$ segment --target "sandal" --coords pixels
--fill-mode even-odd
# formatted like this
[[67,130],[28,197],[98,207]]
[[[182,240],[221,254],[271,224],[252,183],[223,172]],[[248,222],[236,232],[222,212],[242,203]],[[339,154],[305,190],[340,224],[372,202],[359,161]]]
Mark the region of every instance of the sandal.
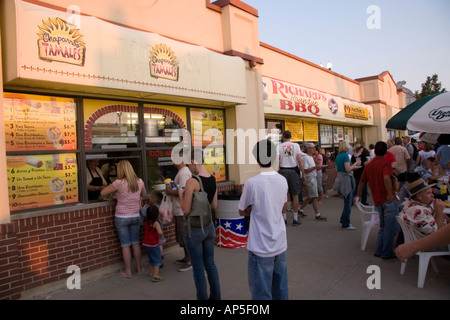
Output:
[[120,271],[119,274],[121,276],[126,278],[130,278],[133,276],[131,275],[127,275],[124,271]]
[[158,282],[163,281],[163,278],[159,276],[155,277],[156,276],[153,276],[151,281],[154,282]]

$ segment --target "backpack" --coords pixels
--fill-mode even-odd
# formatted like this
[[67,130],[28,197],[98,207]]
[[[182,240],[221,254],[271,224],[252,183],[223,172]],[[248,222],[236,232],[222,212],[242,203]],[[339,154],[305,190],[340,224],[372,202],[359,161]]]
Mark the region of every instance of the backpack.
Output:
[[416,161],[417,159],[418,153],[419,155],[419,150],[415,145],[411,143],[412,146],[414,151],[413,152],[413,160]]
[[204,190],[201,178],[196,175],[192,177],[199,181],[200,186],[200,190],[193,193],[193,198],[190,213],[185,216],[185,220],[188,231],[189,238],[191,238],[191,226],[196,227],[201,227],[204,234],[203,226],[208,226],[212,221],[212,212],[207,193]]

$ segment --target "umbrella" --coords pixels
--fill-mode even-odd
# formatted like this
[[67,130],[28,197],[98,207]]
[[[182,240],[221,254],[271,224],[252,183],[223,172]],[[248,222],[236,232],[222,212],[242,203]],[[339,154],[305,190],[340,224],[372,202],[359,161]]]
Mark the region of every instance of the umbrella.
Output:
[[450,134],[450,92],[445,92],[428,96],[414,102],[405,107],[388,121],[386,125],[387,129],[405,130],[420,131],[430,133],[443,133]]
[[433,144],[439,143],[441,145],[449,145],[450,143],[450,134],[433,133],[429,133],[421,132],[419,135],[419,139],[422,141]]

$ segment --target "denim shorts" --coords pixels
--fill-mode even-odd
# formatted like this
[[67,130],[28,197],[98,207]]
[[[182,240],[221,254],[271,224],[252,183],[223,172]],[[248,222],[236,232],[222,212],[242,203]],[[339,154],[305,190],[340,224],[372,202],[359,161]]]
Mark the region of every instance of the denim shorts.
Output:
[[127,247],[133,244],[139,244],[140,222],[140,217],[127,218],[123,218],[115,216],[115,224],[119,237],[122,248]]
[[160,266],[162,265],[162,261],[161,250],[159,246],[155,247],[146,247],[147,254],[149,259],[149,265],[154,266]]

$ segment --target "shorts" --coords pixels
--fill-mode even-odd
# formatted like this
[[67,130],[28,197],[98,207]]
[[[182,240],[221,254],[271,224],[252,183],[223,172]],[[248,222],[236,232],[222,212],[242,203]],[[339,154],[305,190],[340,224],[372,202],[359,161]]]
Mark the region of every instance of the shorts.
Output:
[[318,170],[317,175],[317,187],[318,193],[322,193],[323,191],[323,183],[322,172],[319,172]]
[[115,224],[119,237],[122,248],[127,247],[133,244],[139,244],[140,222],[140,217],[127,218],[123,218],[115,216]]
[[185,239],[184,235],[185,225],[185,217],[183,216],[175,216],[175,234],[177,243],[183,248],[185,247]]
[[280,172],[279,172],[282,176],[286,178],[288,184],[289,192],[291,196],[298,195],[300,194],[300,184],[299,175],[296,170],[292,169],[280,169]]
[[161,250],[159,246],[155,246],[157,247],[146,247],[147,254],[149,259],[149,265],[154,266],[160,266],[162,265],[162,261]]
[[317,181],[317,177],[314,176],[310,177],[307,176],[306,179],[306,183],[308,194],[308,198],[310,198],[310,199],[318,197]]

